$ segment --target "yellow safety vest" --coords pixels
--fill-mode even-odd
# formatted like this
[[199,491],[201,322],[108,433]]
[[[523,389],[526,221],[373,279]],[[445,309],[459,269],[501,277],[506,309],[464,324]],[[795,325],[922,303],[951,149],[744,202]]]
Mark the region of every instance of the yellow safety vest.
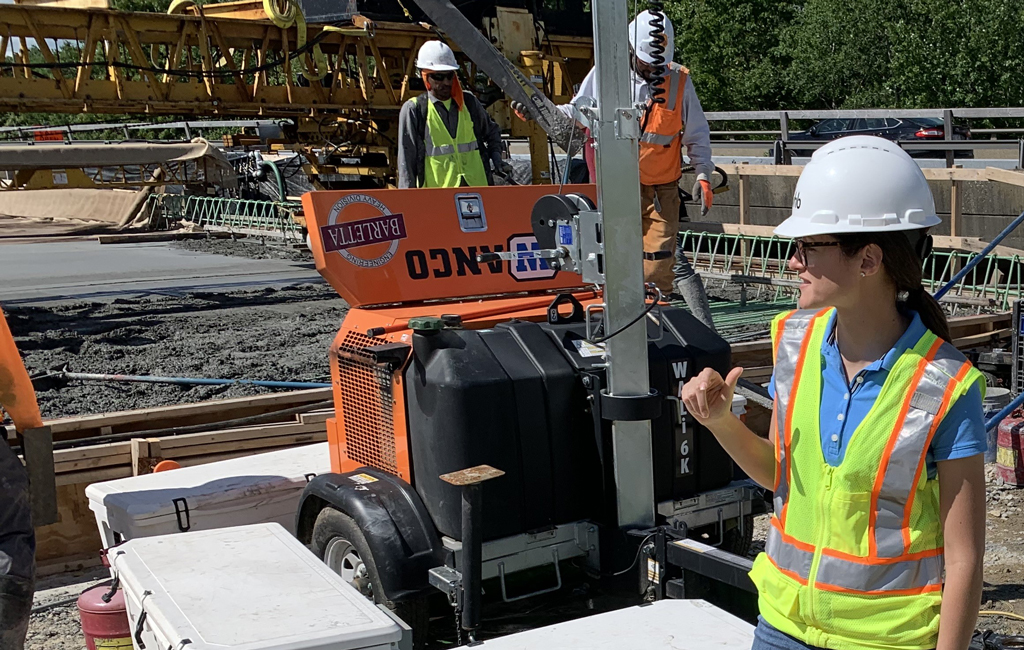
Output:
[[957,349],[928,331],[896,360],[870,412],[853,433],[841,465],[830,467],[821,451],[819,423],[822,374],[820,349],[827,332],[832,309],[795,311],[779,315],[771,325],[775,355],[776,478],[773,515],[765,552],[757,557],[750,575],[759,591],[760,614],[771,626],[810,645],[839,650],[920,650],[936,647],[943,576],[943,539],[940,521],[938,480],[926,476],[926,455],[936,430],[949,409],[977,381],[984,391],[984,378]]
[[464,107],[458,111],[458,121],[455,139],[453,139],[432,101],[427,98],[427,118],[425,132],[425,158],[423,187],[432,188],[448,188],[464,186],[488,186],[487,177],[469,111]]

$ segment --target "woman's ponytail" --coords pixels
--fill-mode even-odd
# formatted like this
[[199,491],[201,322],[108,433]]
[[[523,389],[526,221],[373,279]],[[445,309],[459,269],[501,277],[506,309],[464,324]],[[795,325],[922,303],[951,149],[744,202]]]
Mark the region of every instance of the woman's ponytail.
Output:
[[925,326],[936,335],[947,342],[952,343],[952,339],[946,315],[938,302],[923,286],[907,291],[906,308],[917,312]]

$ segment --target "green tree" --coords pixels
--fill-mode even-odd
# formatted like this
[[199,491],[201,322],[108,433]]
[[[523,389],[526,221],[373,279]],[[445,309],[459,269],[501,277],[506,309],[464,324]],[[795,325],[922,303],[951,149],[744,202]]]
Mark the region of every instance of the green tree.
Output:
[[676,61],[688,67],[705,110],[753,110],[778,108],[786,100],[785,71],[789,61],[779,47],[780,33],[790,22],[798,6],[791,0],[673,0],[666,3],[665,11],[675,26]]

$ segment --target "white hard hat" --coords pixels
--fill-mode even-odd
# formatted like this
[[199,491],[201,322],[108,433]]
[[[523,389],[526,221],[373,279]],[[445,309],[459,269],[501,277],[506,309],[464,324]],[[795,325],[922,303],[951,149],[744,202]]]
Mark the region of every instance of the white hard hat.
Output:
[[933,196],[922,171],[913,159],[895,143],[876,136],[849,136],[832,141],[817,150],[799,177],[795,190],[792,215],[774,230],[775,235],[795,238],[815,235],[910,230],[932,227],[942,222],[936,213]]
[[651,32],[654,27],[649,23],[659,16],[664,20],[664,42],[665,51],[660,55],[664,57],[665,63],[673,61],[674,53],[674,28],[668,17],[662,13],[658,14],[645,10],[637,15],[635,19],[630,23],[628,37],[630,45],[638,58],[647,63],[654,64],[655,48],[657,43],[663,41],[651,37]]
[[438,71],[457,71],[459,68],[456,61],[454,53],[450,47],[442,41],[436,40],[432,40],[423,44],[419,50],[416,62],[416,67],[421,70]]

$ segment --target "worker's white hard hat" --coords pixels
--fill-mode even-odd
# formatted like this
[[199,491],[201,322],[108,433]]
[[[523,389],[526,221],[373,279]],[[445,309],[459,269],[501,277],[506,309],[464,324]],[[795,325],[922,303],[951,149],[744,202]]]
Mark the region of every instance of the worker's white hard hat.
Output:
[[416,67],[421,70],[438,71],[457,71],[459,68],[454,53],[450,47],[442,41],[436,40],[432,40],[423,44],[419,50],[416,62]]
[[[674,53],[674,28],[668,17],[662,13],[658,14],[645,10],[637,15],[635,19],[630,23],[628,37],[630,45],[638,58],[646,63],[654,64],[657,46],[660,42],[666,50],[661,54],[665,63],[673,61]],[[651,31],[656,28],[649,23],[659,17],[664,20],[664,37],[652,38]]]
[[911,230],[932,227],[942,222],[937,215],[932,194],[921,169],[909,155],[893,142],[876,136],[849,136],[832,141],[817,150],[799,177],[795,190],[792,215],[774,230],[776,235],[787,237],[801,237],[829,234]]

